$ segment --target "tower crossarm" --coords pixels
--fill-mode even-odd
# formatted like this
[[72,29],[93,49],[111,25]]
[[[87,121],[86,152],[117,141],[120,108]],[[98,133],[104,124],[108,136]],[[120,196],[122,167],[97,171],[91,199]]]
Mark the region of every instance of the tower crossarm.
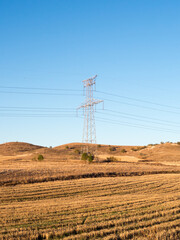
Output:
[[93,106],[96,104],[98,104],[105,101],[102,100],[95,100],[91,102],[92,101],[90,101],[84,104],[77,108],[78,111],[79,109],[88,107]]
[[96,80],[97,75],[95,75],[95,76],[86,80],[84,80],[82,81],[84,86],[84,87],[88,87],[93,85],[96,84],[95,78]]

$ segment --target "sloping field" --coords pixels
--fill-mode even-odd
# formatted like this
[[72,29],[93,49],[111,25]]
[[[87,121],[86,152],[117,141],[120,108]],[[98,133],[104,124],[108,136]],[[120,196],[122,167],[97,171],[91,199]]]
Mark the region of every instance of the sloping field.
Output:
[[[108,146],[102,145],[97,148],[97,160],[90,164],[81,160],[80,144],[72,144],[64,145],[54,148],[46,148],[24,143],[9,143],[0,145],[0,239],[6,240],[17,239],[111,239],[142,239],[173,240],[180,239],[180,146],[176,144],[164,144],[153,146],[140,147],[124,146]],[[44,156],[43,160],[39,161],[37,157],[40,153]]]
[[40,146],[39,146],[27,143],[21,142],[7,142],[9,143],[0,144],[0,154],[3,155],[16,155],[16,154],[25,152],[30,151],[36,150],[44,147]]
[[170,166],[164,165],[143,163],[125,162],[95,163],[91,164],[85,163],[79,159],[75,161],[76,160],[71,160],[61,161],[63,160],[51,161],[48,159],[46,159],[41,162],[29,160],[29,161],[15,159],[11,159],[11,162],[9,159],[8,164],[4,163],[0,165],[0,186],[6,185],[27,184],[29,183],[44,182],[59,180],[67,180],[74,179],[99,177],[132,176],[137,176],[153,174],[174,173],[180,173],[180,166]]
[[22,184],[14,186],[4,186],[0,188],[0,239],[100,239],[176,239],[180,239],[180,174],[163,174],[159,175],[137,176],[128,177],[105,178],[93,178],[50,182],[27,184]]
[[[23,149],[30,149],[32,150],[17,153],[13,155],[0,155],[0,186],[7,185],[13,185],[25,183],[30,183],[45,182],[59,180],[65,180],[98,177],[104,177],[111,176],[109,177],[122,176],[137,176],[164,173],[180,173],[180,163],[175,156],[168,162],[158,160],[154,161],[145,159],[141,159],[141,151],[145,151],[152,152],[151,146],[146,149],[138,147],[132,149],[136,149],[136,151],[132,150],[130,146],[126,148],[127,153],[121,152],[126,146],[116,146],[116,150],[112,152],[109,150],[110,146],[102,146],[98,148],[97,155],[99,160],[94,162],[93,164],[89,164],[81,160],[81,156],[79,152],[81,145],[74,144],[64,145],[53,149],[49,148],[42,148],[41,147],[28,144],[17,143],[13,149],[14,143],[9,143],[12,152],[19,151],[24,147]],[[37,158],[38,154],[43,154],[44,158],[43,161],[38,161]],[[115,161],[109,162],[105,161],[110,157],[115,158]],[[163,146],[156,146],[152,149],[161,149]],[[179,152],[180,146],[175,146],[176,150]]]

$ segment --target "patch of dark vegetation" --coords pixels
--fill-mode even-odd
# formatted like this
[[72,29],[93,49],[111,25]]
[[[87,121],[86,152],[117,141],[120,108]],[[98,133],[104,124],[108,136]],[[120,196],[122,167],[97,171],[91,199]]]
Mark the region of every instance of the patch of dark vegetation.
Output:
[[79,149],[75,149],[74,152],[75,154],[79,155],[81,153]]
[[150,147],[158,145],[157,143],[155,144],[149,144],[146,146]]
[[94,159],[94,155],[93,155],[90,153],[83,153],[81,157],[81,160],[84,160],[90,162],[88,163],[92,163],[92,162]]
[[35,161],[40,161],[44,160],[44,156],[41,154],[38,155],[33,157],[32,160]]
[[113,152],[111,151],[116,151],[116,147],[112,146],[109,147],[109,151]]
[[50,177],[43,177],[38,179],[32,178],[26,179],[22,179],[2,180],[0,182],[0,186],[14,186],[20,184],[27,184],[45,182],[54,181],[63,180],[61,181],[67,180],[80,179],[87,178],[91,178],[110,177],[122,177],[127,176],[125,177],[136,176],[150,175],[159,174],[180,174],[180,171],[177,171],[173,170],[171,171],[149,171],[123,172],[100,172],[83,174],[73,175],[62,176]]
[[112,156],[113,157],[108,157],[104,160],[102,161],[105,162],[117,162],[117,159],[116,158]]
[[121,151],[122,153],[126,153],[128,151],[126,149],[122,149]]
[[130,149],[133,151],[139,151],[144,149],[148,147],[145,146],[142,146],[138,147],[134,148],[134,147]]

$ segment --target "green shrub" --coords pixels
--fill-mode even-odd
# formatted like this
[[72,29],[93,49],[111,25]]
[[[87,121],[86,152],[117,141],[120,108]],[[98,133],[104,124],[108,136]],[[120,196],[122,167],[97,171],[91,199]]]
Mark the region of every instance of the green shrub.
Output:
[[107,157],[105,161],[103,162],[116,162],[117,160],[115,157],[111,156],[112,157]]
[[43,160],[44,158],[44,156],[40,154],[39,154],[37,158],[39,161]]
[[42,161],[44,158],[44,156],[40,154],[35,156],[32,158],[32,161]]
[[128,151],[126,149],[122,149],[121,151],[122,153],[126,153]]
[[87,160],[88,158],[88,154],[87,153],[83,153],[81,157],[81,160]]
[[147,146],[142,146],[140,150],[147,148]]
[[91,155],[91,153],[88,157],[88,162],[91,163],[92,163],[92,162],[94,159],[94,155]]
[[138,149],[136,148],[131,148],[132,151],[138,151]]
[[90,163],[94,160],[94,155],[93,155],[89,153],[83,153],[81,157],[81,160],[88,160],[89,164]]
[[66,146],[66,149],[69,149],[69,146]]
[[146,148],[146,146],[141,146],[143,147],[131,148],[132,151],[138,151]]
[[102,146],[99,144],[96,146],[99,148]]
[[116,147],[109,147],[109,150],[112,151],[116,151]]
[[80,154],[80,150],[79,149],[75,149],[74,152],[79,155]]

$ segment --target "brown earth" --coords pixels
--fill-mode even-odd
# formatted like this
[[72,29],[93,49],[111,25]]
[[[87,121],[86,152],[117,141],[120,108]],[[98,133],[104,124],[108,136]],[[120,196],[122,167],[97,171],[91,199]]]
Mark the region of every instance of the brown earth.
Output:
[[[99,145],[96,146],[96,157],[93,163],[89,164],[81,159],[81,151],[84,144],[76,143],[72,143],[50,148],[38,146],[26,143],[7,143],[0,145],[0,185],[14,185],[22,183],[45,182],[59,180],[100,177],[131,176],[170,173],[180,173],[180,146],[176,144],[171,144],[169,143],[152,146],[121,146]],[[38,157],[39,154],[43,155],[44,159],[40,161]]]
[[[164,144],[144,146],[119,146],[97,145],[95,159],[91,164],[81,159],[81,152],[83,145],[79,143],[66,144],[53,148],[48,148],[25,143],[7,143],[0,145],[0,239],[8,240],[21,239],[28,239],[32,240],[43,239],[124,239],[149,239],[157,239],[161,240],[170,239],[176,240],[180,239],[180,228],[179,224],[180,214],[180,148],[179,144]],[[44,159],[38,160],[38,155],[43,155]]]
[[40,146],[39,146],[27,143],[21,142],[7,142],[9,143],[0,144],[0,155],[15,155],[17,154],[26,152],[36,150],[44,147]]

